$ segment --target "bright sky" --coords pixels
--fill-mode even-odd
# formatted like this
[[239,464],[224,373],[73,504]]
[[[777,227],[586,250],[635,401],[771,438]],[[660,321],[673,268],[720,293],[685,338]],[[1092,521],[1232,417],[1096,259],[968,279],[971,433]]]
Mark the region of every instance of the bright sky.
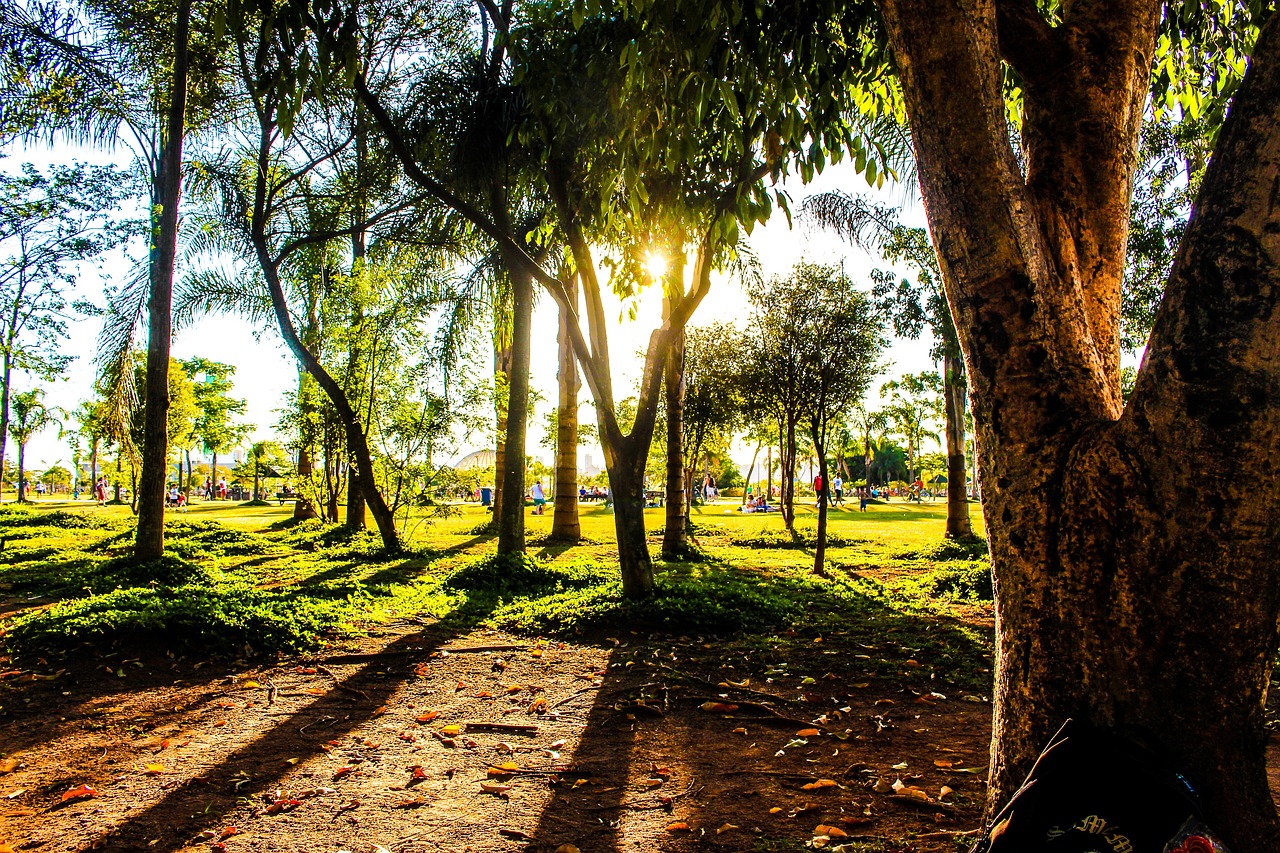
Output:
[[[252,441],[271,436],[285,392],[296,385],[298,368],[274,329],[260,329],[233,315],[210,316],[174,339],[175,358],[202,356],[235,365],[235,395],[247,399],[246,421],[256,426]],[[881,264],[829,234],[788,227],[786,217],[779,213],[765,226],[757,228],[749,240],[759,258],[766,278],[784,273],[801,258],[815,263],[842,264],[855,281],[869,285],[869,269]],[[642,365],[629,355],[643,349],[658,320],[661,298],[656,292],[642,296],[636,320],[627,320],[617,302],[608,307],[616,321],[610,331],[610,348],[615,360],[615,384],[620,398],[637,381]],[[557,398],[555,345],[558,321],[553,301],[544,297],[536,305],[533,321],[533,370],[530,384],[545,398],[528,441],[532,453],[550,462],[540,445],[542,414]],[[77,357],[63,378],[47,387],[47,402],[71,410],[90,396],[95,369],[93,357],[101,320],[86,319],[72,325],[67,346]],[[882,202],[901,203],[902,191],[889,187],[874,192],[847,166],[834,166],[810,186],[790,185],[794,210],[808,194],[833,189],[873,194]],[[748,313],[746,297],[734,283],[715,279],[710,293],[692,320],[693,325],[719,320],[745,324]],[[11,171],[27,160],[41,166],[76,159],[107,163],[112,157],[107,153],[62,147],[25,150],[10,148],[0,167]],[[71,468],[69,447],[52,429],[34,439],[27,449],[28,466],[36,470],[58,464]],[[893,375],[931,369],[929,339],[894,342],[889,354]],[[96,269],[83,271],[80,284],[82,294],[101,306],[103,285],[127,274],[127,266],[118,259],[105,259]],[[923,209],[917,204],[908,206],[902,217],[909,224],[923,224]],[[31,386],[32,379],[19,375],[13,384],[18,391]],[[598,448],[586,448],[598,467],[603,462]],[[476,448],[474,442],[458,448],[457,456]],[[739,463],[745,469],[750,450]],[[16,458],[16,448],[9,448],[10,458]]]

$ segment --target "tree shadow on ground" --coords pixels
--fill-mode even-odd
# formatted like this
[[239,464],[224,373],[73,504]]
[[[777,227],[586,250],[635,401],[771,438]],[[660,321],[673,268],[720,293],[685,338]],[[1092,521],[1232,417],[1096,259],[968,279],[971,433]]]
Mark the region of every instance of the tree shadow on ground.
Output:
[[[896,735],[892,717],[919,729],[921,707],[902,700],[944,688],[958,668],[979,665],[984,648],[959,622],[900,612],[884,600],[846,591],[841,596],[814,594],[807,605],[833,617],[820,642],[786,629],[783,621],[760,618],[759,628],[724,643],[713,637],[658,635],[613,650],[599,690],[592,696],[583,731],[569,764],[577,771],[590,773],[587,784],[562,779],[538,821],[528,853],[548,853],[571,842],[584,853],[761,849],[799,848],[808,838],[804,834],[821,820],[860,815],[866,777],[859,774],[870,754]],[[688,605],[663,604],[660,596],[649,611],[675,631]],[[783,820],[767,811],[776,804],[794,808],[812,800],[818,802],[801,822]],[[943,648],[954,649],[956,659],[940,662],[935,673],[913,668],[919,658],[929,660]],[[801,790],[819,777],[837,779],[841,787],[823,796]],[[822,737],[787,748],[797,732],[814,724],[822,729]],[[726,567],[703,565],[667,572],[689,576]],[[875,698],[892,695],[895,708],[875,705]],[[737,826],[719,839],[714,830],[728,824]],[[885,687],[873,696],[866,691],[868,681]],[[776,667],[787,671],[773,679],[764,676]],[[920,683],[917,689],[903,686],[910,678]],[[851,714],[832,713],[853,706]]]
[[397,660],[403,657],[425,660],[432,652],[475,627],[497,605],[497,597],[481,595],[437,623],[400,638],[367,658],[355,673],[336,681],[328,693],[280,717],[279,722],[222,758],[202,775],[189,779],[170,790],[159,801],[119,824],[108,837],[89,838],[75,850],[87,851],[100,848],[106,841],[112,849],[174,851],[185,849],[199,832],[224,826],[225,816],[238,806],[240,786],[250,784],[253,790],[270,789],[288,774],[298,756],[314,755],[323,744],[341,739],[369,721],[415,673],[409,661]]

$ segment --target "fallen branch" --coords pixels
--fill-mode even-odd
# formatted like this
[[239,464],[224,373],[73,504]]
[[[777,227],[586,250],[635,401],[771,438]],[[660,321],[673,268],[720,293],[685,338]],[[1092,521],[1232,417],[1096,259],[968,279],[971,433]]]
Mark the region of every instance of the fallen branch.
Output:
[[449,648],[443,648],[439,649],[440,653],[456,654],[489,652],[504,651],[519,651],[526,650],[529,646],[521,644],[504,644],[500,645],[474,646],[467,647]]
[[464,724],[466,732],[487,732],[510,733],[525,735],[536,735],[540,728],[536,725],[475,722],[468,722]]

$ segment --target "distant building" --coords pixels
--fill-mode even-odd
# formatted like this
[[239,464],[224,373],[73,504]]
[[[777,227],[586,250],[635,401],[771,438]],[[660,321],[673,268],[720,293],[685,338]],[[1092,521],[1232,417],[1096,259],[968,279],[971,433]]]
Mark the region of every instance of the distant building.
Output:
[[593,461],[592,455],[588,453],[583,455],[583,459],[579,463],[579,468],[578,472],[580,476],[589,477],[595,476],[603,472],[603,469],[595,465]]
[[468,470],[478,468],[488,468],[496,466],[496,454],[492,447],[478,450],[466,455],[457,461],[454,465],[455,470]]

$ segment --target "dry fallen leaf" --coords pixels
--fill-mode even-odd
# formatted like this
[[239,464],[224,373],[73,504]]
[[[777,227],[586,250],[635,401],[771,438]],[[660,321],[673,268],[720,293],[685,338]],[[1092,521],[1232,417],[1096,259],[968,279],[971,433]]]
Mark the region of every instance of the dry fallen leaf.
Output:
[[837,782],[830,779],[820,779],[802,786],[802,790],[806,790],[808,791],[834,787],[837,787]]
[[770,808],[769,811],[770,814],[776,814],[780,813],[784,810],[780,807],[775,806]]
[[154,776],[163,773],[164,769],[163,764],[153,763],[145,764],[145,770],[144,768],[145,775]]
[[481,790],[486,793],[498,795],[505,795],[511,790],[513,786],[509,784],[505,784],[491,783],[482,781],[480,784]]
[[416,717],[416,723],[424,724],[437,718],[439,715],[439,711],[430,711]]
[[577,846],[572,844],[566,843],[557,847],[554,853],[582,853]]
[[841,838],[848,837],[848,833],[841,828],[833,825],[819,824],[812,833],[816,836],[826,836],[830,838]]
[[4,775],[17,769],[20,763],[17,758],[5,758],[0,760],[0,775]]
[[504,762],[503,764],[488,767],[488,775],[491,777],[509,775],[513,773],[519,772],[520,768],[515,762]]
[[414,809],[427,804],[427,800],[423,796],[410,799],[402,800],[393,804],[391,808],[402,809]]
[[673,822],[666,827],[666,831],[671,832],[683,832],[691,831],[691,829],[687,822],[680,821],[678,822]]
[[947,759],[937,759],[933,762],[936,767],[943,769],[951,769],[954,765],[954,761]]
[[716,830],[716,834],[719,835],[739,828],[738,826],[731,823],[725,823],[720,827]]
[[732,730],[732,733],[737,734],[748,735],[748,730],[744,727],[737,727]]
[[796,734],[796,736],[805,738],[810,737],[817,737],[821,735],[820,730],[815,728],[806,728],[799,730]]
[[700,706],[702,710],[713,713],[731,713],[736,712],[739,708],[737,704],[718,702],[709,702],[704,703]]
[[461,733],[461,729],[460,725],[454,724],[444,725],[439,731],[443,735],[449,737],[455,736]]
[[939,799],[944,798],[948,795],[955,792],[951,787],[945,785],[941,787],[939,794]]
[[538,698],[528,706],[527,712],[531,714],[541,714],[546,713],[549,709],[548,701],[544,698]]
[[97,797],[98,793],[95,788],[87,784],[83,784],[65,792],[61,797],[61,802],[67,802],[79,799]]

